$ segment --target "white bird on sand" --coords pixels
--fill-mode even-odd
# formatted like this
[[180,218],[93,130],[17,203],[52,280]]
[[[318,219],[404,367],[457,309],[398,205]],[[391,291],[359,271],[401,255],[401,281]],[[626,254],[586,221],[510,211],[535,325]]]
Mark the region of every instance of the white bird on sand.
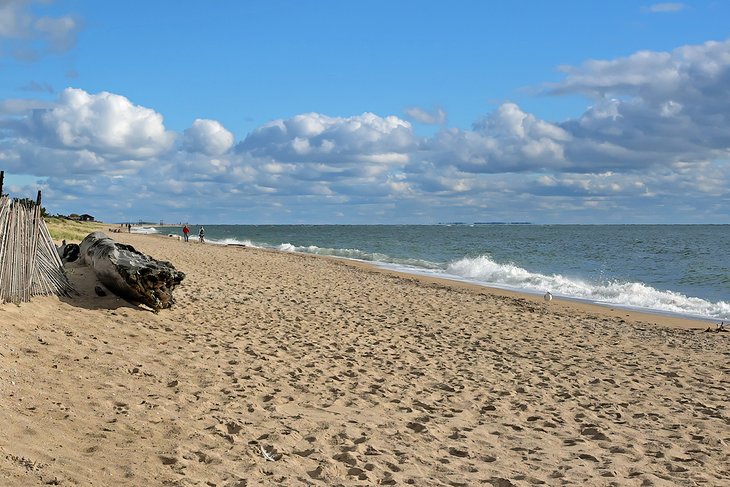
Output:
[[544,299],[546,302],[550,302],[553,298],[552,294],[548,291],[549,292],[546,292],[544,296]]

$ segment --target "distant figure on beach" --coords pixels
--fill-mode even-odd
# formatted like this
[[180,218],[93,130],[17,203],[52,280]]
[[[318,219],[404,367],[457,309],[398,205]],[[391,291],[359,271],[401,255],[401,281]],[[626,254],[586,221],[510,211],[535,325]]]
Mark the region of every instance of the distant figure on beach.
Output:
[[187,242],[189,241],[189,236],[190,230],[188,226],[186,225],[185,224],[182,230],[182,231],[184,235],[184,241]]
[[199,231],[199,239],[200,243],[204,243],[204,238],[205,234],[204,227],[201,226],[200,230]]
[[128,233],[131,233],[131,223],[128,223],[127,225]]

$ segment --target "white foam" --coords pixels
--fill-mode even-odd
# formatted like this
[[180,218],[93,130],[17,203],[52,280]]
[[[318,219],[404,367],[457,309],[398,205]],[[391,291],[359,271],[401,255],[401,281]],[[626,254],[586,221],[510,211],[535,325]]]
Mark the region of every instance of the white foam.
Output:
[[243,245],[249,247],[260,247],[255,245],[249,240],[240,240],[232,238],[224,238],[226,239],[211,241],[212,242],[217,243],[225,245]]
[[553,295],[604,304],[611,304],[626,307],[716,319],[730,319],[730,303],[722,301],[712,302],[668,290],[662,291],[640,282],[626,282],[614,281],[606,283],[594,283],[566,277],[559,274],[548,275],[532,272],[512,264],[499,264],[487,256],[481,256],[474,258],[464,258],[449,264],[445,273],[461,278],[495,286],[541,294],[549,290]]
[[130,233],[143,234],[156,234],[160,232],[156,229],[157,228],[151,227],[137,226],[133,226]]
[[295,246],[289,243],[281,243],[277,248],[278,250],[286,252],[295,252],[297,251]]
[[443,267],[436,263],[420,259],[400,259],[391,257],[385,254],[374,252],[366,252],[359,249],[343,248],[335,248],[319,247],[314,245],[304,246],[296,246],[290,243],[283,243],[274,248],[278,250],[286,252],[297,252],[338,257],[348,259],[379,263],[392,264],[405,267],[414,267],[428,269],[439,269]]

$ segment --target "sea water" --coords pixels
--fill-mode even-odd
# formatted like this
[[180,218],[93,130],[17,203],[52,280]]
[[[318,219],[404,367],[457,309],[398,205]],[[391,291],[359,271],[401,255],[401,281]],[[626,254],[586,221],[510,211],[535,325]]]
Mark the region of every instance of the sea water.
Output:
[[[730,320],[730,225],[540,225],[518,224],[445,224],[441,225],[205,225],[206,240],[211,243],[236,244],[368,261],[382,267],[417,274],[422,274],[530,293],[541,294],[549,291],[555,296],[614,306],[716,320]],[[137,231],[182,234],[179,227],[148,227]],[[191,226],[191,240],[197,240],[198,226]]]

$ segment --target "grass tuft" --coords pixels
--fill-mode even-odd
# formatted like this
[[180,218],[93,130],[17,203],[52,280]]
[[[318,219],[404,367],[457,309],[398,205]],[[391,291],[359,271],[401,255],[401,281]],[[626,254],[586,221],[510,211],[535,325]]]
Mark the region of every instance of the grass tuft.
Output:
[[99,222],[84,222],[74,221],[56,217],[46,217],[45,221],[51,235],[55,241],[65,240],[69,243],[79,243],[90,233],[101,230],[105,230],[109,226]]

